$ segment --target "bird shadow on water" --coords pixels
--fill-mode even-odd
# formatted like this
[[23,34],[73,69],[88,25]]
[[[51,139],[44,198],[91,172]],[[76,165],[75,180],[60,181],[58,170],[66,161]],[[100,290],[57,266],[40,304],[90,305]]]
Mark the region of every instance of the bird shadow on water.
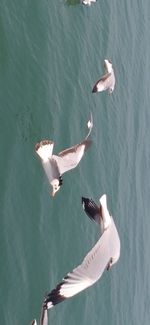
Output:
[[66,4],[69,5],[74,5],[81,4],[81,1],[79,0],[66,0]]

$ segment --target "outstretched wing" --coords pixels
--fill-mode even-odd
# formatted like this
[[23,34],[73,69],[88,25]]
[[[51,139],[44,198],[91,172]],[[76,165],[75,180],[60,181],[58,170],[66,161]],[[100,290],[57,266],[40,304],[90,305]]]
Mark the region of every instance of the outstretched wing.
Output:
[[61,152],[60,152],[58,156],[54,155],[53,156],[57,163],[59,171],[61,175],[66,172],[76,167],[79,163],[83,156],[85,151],[89,148],[92,142],[91,140],[84,140],[83,142],[72,147]]
[[75,145],[70,148],[64,150],[60,152],[57,156],[55,155],[53,155],[53,156],[56,161],[61,175],[69,170],[70,170],[76,167],[79,163],[83,156],[85,152],[90,146],[92,142],[92,141],[88,139],[91,133],[93,126],[93,117],[91,112],[90,117],[90,119],[87,124],[88,130],[88,132],[84,140],[79,144]]
[[54,142],[50,140],[45,140],[41,141],[42,142],[36,144],[35,146],[35,150],[37,154],[38,154],[42,161],[46,161],[51,158],[53,150],[54,144]]
[[83,260],[82,264],[75,268],[72,272],[67,274],[64,278],[46,297],[44,303],[44,308],[48,309],[68,298],[72,297],[90,286],[96,282],[101,276],[108,265],[113,253],[113,247],[112,243],[113,237],[111,233],[111,227],[109,227],[103,234],[100,238],[96,244]]

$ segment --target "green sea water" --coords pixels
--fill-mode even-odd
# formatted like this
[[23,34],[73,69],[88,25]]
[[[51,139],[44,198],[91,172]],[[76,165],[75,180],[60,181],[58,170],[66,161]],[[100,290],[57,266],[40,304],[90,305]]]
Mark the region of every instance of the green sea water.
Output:
[[[103,193],[107,193],[109,210],[113,216],[117,226],[121,241],[121,254],[120,259],[110,272],[104,273],[100,281],[90,288],[49,311],[49,325],[92,325],[149,325],[150,317],[150,262],[149,258],[150,240],[150,172],[150,60],[150,4],[149,0],[119,0],[99,0],[90,7],[83,6],[76,0],[22,0],[0,0],[0,209],[0,325],[28,325],[34,317],[39,319],[41,308],[45,293],[53,289],[66,273],[78,265],[99,237],[99,230],[86,216],[81,205],[81,196],[92,197],[96,202]],[[49,139],[55,142],[54,153],[58,152],[81,141],[85,136],[87,131],[86,124],[92,111],[94,123],[92,134],[93,144],[77,168],[65,174],[63,185],[53,200],[50,196],[50,188],[40,162],[35,152],[35,144],[42,139]],[[107,93],[92,94],[93,85],[103,73],[103,62],[105,58],[112,60],[116,76],[116,87],[112,96]]]

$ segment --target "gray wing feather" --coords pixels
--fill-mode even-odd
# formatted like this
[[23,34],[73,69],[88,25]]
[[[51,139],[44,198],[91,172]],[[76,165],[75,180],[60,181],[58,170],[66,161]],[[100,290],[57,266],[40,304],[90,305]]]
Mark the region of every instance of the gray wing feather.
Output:
[[111,86],[112,82],[112,78],[111,73],[108,73],[104,75],[101,79],[96,82],[96,86],[99,87],[100,85],[101,84],[102,84],[105,91],[107,89]]
[[93,284],[101,277],[109,262],[111,257],[113,257],[120,248],[120,244],[118,234],[112,218],[112,225],[105,231],[96,244],[92,249],[86,256],[83,261],[82,264],[77,267],[71,272],[66,275],[63,279],[47,296],[44,302],[45,308],[50,308],[66,299],[75,295],[87,288]]
[[90,141],[92,140],[85,140],[80,144],[76,145],[68,149],[64,150],[61,152],[60,152],[58,156],[54,155],[53,156],[55,160],[57,163],[58,168],[61,175],[66,172],[70,170],[75,168],[79,163],[83,156],[85,151],[88,149],[92,142]]

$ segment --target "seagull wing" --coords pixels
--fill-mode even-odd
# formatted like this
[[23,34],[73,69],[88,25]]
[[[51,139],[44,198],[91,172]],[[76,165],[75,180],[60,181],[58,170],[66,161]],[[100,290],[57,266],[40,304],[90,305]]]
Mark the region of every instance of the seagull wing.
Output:
[[82,264],[75,268],[72,272],[67,274],[64,278],[46,297],[44,303],[44,308],[48,309],[68,298],[69,298],[77,294],[92,285],[101,277],[109,262],[114,253],[118,250],[118,234],[112,218],[112,225],[105,231],[96,244],[83,260]]
[[53,150],[54,144],[54,142],[50,140],[45,140],[41,141],[42,142],[36,144],[35,146],[35,150],[37,154],[38,154],[42,161],[46,161],[50,158],[51,158]]
[[75,145],[70,148],[64,150],[60,152],[57,156],[55,155],[53,156],[57,163],[57,165],[61,175],[69,170],[70,170],[76,167],[79,163],[83,156],[85,151],[89,148],[92,142],[92,141],[88,139],[91,133],[93,126],[93,117],[91,112],[90,117],[90,119],[87,124],[88,129],[88,133],[83,141],[79,144]]
[[98,92],[103,91],[107,89],[111,86],[111,73],[107,73],[97,81],[94,86],[92,92]]
[[58,156],[54,155],[53,156],[53,157],[57,163],[58,168],[61,175],[66,172],[76,167],[79,163],[83,156],[85,151],[89,148],[92,142],[91,140],[84,140],[83,142],[72,147],[61,152],[60,152]]

